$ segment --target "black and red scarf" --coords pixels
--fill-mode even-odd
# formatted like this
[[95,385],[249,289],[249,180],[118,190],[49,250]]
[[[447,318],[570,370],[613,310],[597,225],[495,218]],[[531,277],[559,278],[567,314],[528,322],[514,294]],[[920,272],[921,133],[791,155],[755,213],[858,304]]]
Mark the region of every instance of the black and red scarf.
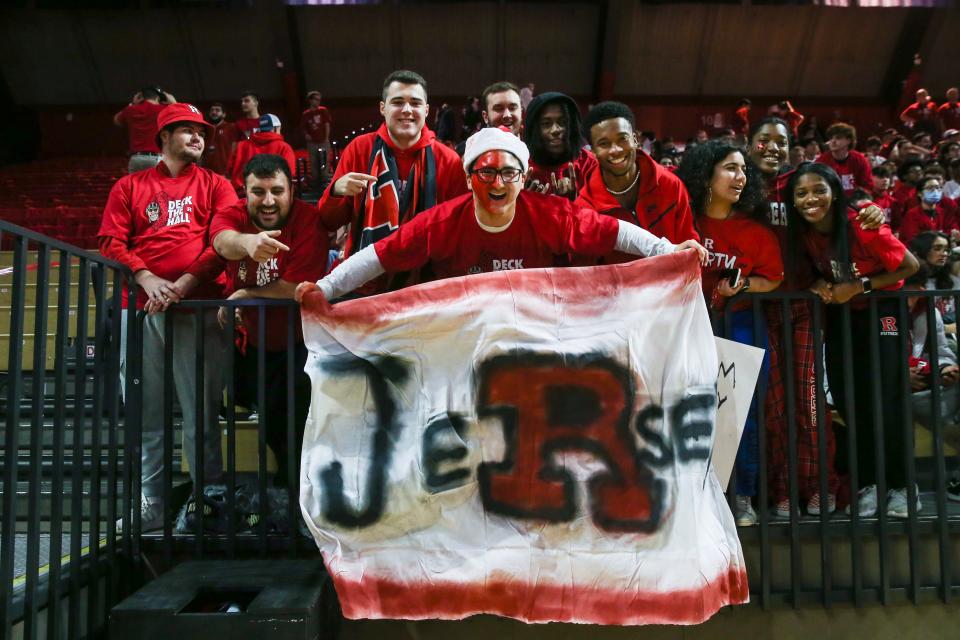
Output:
[[344,254],[348,256],[389,235],[401,225],[413,218],[418,213],[436,205],[436,164],[431,143],[421,148],[405,182],[401,182],[393,150],[385,141],[382,130],[375,138],[368,165],[367,174],[377,176],[377,181],[369,185],[362,198],[361,217],[354,224],[346,244]]

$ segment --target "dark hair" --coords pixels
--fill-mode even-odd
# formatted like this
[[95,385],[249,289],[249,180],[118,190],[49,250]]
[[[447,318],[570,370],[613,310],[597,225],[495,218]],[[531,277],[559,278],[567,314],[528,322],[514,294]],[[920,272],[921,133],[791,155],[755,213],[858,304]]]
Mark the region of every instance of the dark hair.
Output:
[[617,118],[622,118],[626,119],[634,130],[636,125],[635,118],[631,109],[624,103],[613,101],[604,101],[591,108],[582,122],[582,129],[583,137],[589,141],[592,141],[590,134],[592,126],[604,121]]
[[919,167],[922,169],[924,165],[921,161],[914,159],[908,159],[901,163],[897,169],[897,175],[900,180],[904,180],[911,169],[915,167]]
[[[928,280],[933,277],[928,264],[920,260],[920,266],[916,272],[910,276],[904,279],[904,286],[908,287],[912,286],[925,288]],[[939,284],[936,284],[937,288],[941,288]],[[946,288],[952,288],[952,284]]]
[[481,95],[481,104],[483,112],[488,110],[487,99],[491,94],[509,91],[514,91],[519,96],[519,88],[513,83],[506,81],[498,81],[487,86],[483,91]]
[[247,178],[251,174],[258,178],[263,179],[273,177],[279,172],[283,173],[287,178],[290,185],[292,188],[292,176],[291,169],[285,159],[281,156],[273,154],[257,154],[250,159],[244,167],[243,172],[243,179],[245,183]]
[[733,205],[734,209],[747,213],[756,220],[766,222],[766,213],[761,205],[765,202],[764,179],[743,148],[721,139],[714,139],[687,150],[676,173],[686,187],[690,198],[690,205],[695,217],[705,215],[710,196],[709,187],[716,166],[732,153],[736,152],[741,154],[745,161],[746,182],[738,202]]
[[893,175],[893,171],[888,167],[884,165],[877,165],[872,168],[872,175],[876,177],[884,177],[888,178]]
[[937,153],[938,158],[942,158],[946,153],[949,149],[960,146],[960,143],[953,141],[949,141],[951,142],[946,142],[938,146]]
[[[563,94],[541,94],[546,98],[540,101],[536,98],[529,104],[525,120],[524,141],[529,149],[532,160],[540,165],[547,165],[572,161],[580,154],[582,144],[580,132],[580,114],[575,102],[572,98]],[[558,105],[567,121],[566,140],[567,149],[565,156],[558,158],[553,156],[546,149],[542,138],[539,120],[546,108],[552,105]]]
[[870,146],[882,146],[882,141],[880,137],[874,135],[867,138],[865,145],[869,147]]
[[953,289],[953,284],[950,272],[949,262],[939,268],[935,269],[927,263],[926,258],[936,240],[942,238],[947,241],[949,246],[949,239],[947,235],[939,231],[924,231],[915,236],[909,246],[910,252],[917,258],[921,265],[921,269],[926,268],[928,272],[922,282],[934,277],[936,289]]
[[752,106],[752,104],[751,100],[747,98],[742,98],[744,99],[740,99],[736,104],[736,107],[739,108],[745,106]]
[[248,96],[252,97],[258,104],[260,100],[259,95],[255,92],[251,90],[245,90],[241,92],[240,97],[241,99]]
[[917,143],[925,137],[932,137],[929,132],[924,131],[920,131],[912,136],[912,142]]
[[386,101],[388,88],[394,82],[398,82],[402,84],[413,85],[419,85],[423,88],[425,96],[427,92],[427,81],[419,74],[410,70],[397,70],[390,73],[384,80],[382,87],[382,100]]
[[829,165],[808,162],[800,165],[788,180],[784,199],[787,212],[789,245],[789,261],[792,267],[798,264],[796,251],[802,242],[802,235],[810,231],[810,225],[801,215],[796,207],[794,195],[796,185],[802,177],[812,173],[823,179],[828,185],[832,193],[830,212],[833,216],[832,225],[829,235],[832,252],[833,273],[821,274],[829,280],[837,282],[852,281],[855,277],[849,259],[847,205],[841,180],[835,171]]
[[837,135],[851,139],[851,148],[855,147],[857,142],[857,135],[856,128],[849,124],[841,122],[838,122],[831,125],[826,131],[826,136],[828,139]]
[[162,97],[162,91],[159,86],[154,84],[145,87],[140,90],[140,93],[143,99],[147,100],[152,99],[158,99]]
[[209,108],[218,107],[222,110],[226,110],[223,104],[219,102],[212,102]]
[[761,128],[767,125],[783,126],[787,133],[788,149],[792,146],[792,132],[788,123],[782,118],[774,116],[768,116],[761,119],[752,125],[749,130],[748,141],[752,143],[753,138]]

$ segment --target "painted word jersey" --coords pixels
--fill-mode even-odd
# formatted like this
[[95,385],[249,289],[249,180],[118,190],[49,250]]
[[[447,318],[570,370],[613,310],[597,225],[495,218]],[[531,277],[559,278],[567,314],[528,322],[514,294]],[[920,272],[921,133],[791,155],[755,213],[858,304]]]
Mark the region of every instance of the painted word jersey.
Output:
[[718,356],[699,282],[700,267],[693,252],[680,252],[627,263],[580,269],[524,269],[447,279],[331,306],[320,293],[307,295],[302,307],[313,399],[303,443],[300,504],[304,519],[322,553],[347,618],[459,619],[484,612],[532,622],[560,621],[599,624],[697,624],[725,605],[747,602],[749,585],[734,522],[709,459],[716,429]]
[[[209,225],[215,213],[232,205],[237,199],[234,191],[223,177],[207,169],[190,164],[176,177],[171,177],[165,164],[161,162],[154,168],[125,176],[112,187],[105,209],[98,236],[115,238],[126,244],[127,248],[143,261],[145,268],[161,278],[173,281],[185,273],[210,246]],[[220,297],[223,288],[211,282],[201,284],[191,297]]]

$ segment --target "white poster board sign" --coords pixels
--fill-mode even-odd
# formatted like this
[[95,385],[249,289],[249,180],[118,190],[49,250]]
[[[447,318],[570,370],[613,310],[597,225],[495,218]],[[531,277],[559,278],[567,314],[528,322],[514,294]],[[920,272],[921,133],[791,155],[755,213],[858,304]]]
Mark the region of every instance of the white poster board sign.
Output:
[[759,375],[764,353],[763,349],[717,337],[716,341],[719,364],[717,385],[718,399],[714,449],[712,455],[712,466],[722,487],[726,490],[731,477],[740,440],[742,436]]

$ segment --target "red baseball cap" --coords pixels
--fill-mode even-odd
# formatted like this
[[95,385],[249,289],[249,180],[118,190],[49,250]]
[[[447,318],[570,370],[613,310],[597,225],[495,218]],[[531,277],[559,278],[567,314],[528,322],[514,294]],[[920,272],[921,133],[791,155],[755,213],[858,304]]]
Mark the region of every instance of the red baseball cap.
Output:
[[157,114],[157,132],[156,140],[158,147],[162,147],[159,132],[167,126],[174,123],[187,122],[201,124],[206,128],[208,137],[213,135],[214,131],[214,127],[204,119],[203,114],[194,105],[187,103],[174,103],[167,106]]

